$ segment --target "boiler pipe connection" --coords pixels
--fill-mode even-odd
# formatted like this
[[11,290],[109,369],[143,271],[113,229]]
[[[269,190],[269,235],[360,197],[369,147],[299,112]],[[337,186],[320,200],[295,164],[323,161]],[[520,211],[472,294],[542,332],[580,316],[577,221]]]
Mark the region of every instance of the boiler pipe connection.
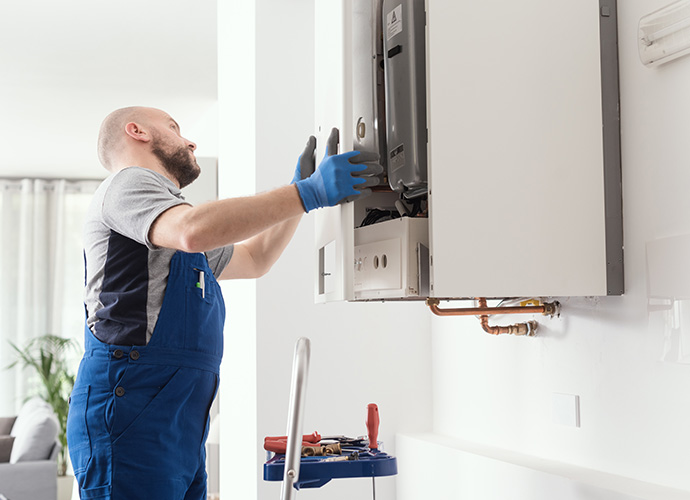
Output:
[[546,303],[536,306],[486,307],[486,299],[478,298],[480,305],[479,307],[461,308],[450,308],[442,309],[439,307],[440,299],[436,298],[426,298],[426,305],[430,308],[431,312],[439,316],[465,316],[488,315],[519,314],[540,314],[552,316],[558,313],[558,302]]
[[457,316],[478,315],[482,327],[486,332],[494,335],[503,334],[522,335],[531,336],[535,335],[538,325],[537,321],[531,321],[503,326],[492,326],[488,324],[489,315],[504,314],[540,314],[552,316],[558,313],[559,307],[558,302],[549,303],[545,303],[535,306],[499,307],[488,307],[485,298],[477,298],[480,307],[442,309],[438,307],[440,300],[436,298],[429,298],[425,301],[427,305],[433,313],[439,316]]

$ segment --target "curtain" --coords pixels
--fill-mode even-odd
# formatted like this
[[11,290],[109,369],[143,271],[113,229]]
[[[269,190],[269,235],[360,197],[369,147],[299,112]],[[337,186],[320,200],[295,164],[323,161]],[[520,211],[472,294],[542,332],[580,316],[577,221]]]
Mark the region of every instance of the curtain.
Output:
[[[22,347],[33,338],[49,333],[82,340],[84,319],[83,296],[84,273],[83,266],[82,226],[92,195],[99,183],[94,181],[43,180],[39,179],[6,180],[0,180],[0,415],[15,415],[26,398],[33,394],[36,381],[30,372],[18,366],[11,369],[5,368],[17,358],[8,341]],[[76,352],[71,362],[76,372],[79,356]]]

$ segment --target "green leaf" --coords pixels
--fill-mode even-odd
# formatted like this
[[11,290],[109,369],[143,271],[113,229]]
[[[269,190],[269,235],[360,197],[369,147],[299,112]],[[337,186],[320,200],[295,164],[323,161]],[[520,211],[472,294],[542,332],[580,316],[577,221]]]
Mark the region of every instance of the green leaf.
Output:
[[31,340],[22,349],[10,341],[7,341],[17,354],[17,359],[6,367],[7,370],[21,364],[23,369],[33,368],[40,377],[43,391],[42,397],[52,406],[60,424],[58,439],[62,445],[62,449],[60,453],[59,468],[64,474],[67,454],[66,427],[66,422],[69,409],[68,399],[75,382],[75,375],[69,372],[65,356],[70,349],[76,351],[78,343],[73,339],[48,334]]

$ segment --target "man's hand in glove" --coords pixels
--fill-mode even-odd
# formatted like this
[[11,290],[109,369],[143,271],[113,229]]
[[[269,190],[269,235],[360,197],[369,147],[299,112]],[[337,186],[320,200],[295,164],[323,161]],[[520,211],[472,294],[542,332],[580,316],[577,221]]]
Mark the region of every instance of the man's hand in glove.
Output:
[[334,128],[331,133],[327,142],[326,153],[318,168],[313,174],[309,173],[313,169],[316,140],[311,136],[298,162],[293,181],[297,186],[306,213],[316,208],[333,206],[341,202],[351,201],[370,194],[370,187],[379,184],[378,176],[384,169],[377,163],[379,155],[372,155],[355,151],[342,154],[336,154],[339,140],[338,130]]

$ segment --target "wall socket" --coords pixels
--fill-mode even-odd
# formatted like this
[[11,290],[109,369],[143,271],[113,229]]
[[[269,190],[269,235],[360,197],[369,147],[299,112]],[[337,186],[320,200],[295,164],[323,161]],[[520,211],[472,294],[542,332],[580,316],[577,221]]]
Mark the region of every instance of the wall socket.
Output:
[[561,425],[580,428],[580,403],[579,396],[575,395],[559,393],[552,393],[552,422]]

